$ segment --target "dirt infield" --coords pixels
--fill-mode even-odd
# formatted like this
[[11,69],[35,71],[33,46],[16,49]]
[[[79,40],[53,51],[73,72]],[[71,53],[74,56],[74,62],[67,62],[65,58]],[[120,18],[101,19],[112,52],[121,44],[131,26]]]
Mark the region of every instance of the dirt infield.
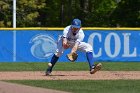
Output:
[[100,71],[96,73],[91,75],[88,71],[53,71],[51,76],[45,76],[45,73],[40,71],[30,71],[26,72],[25,71],[21,72],[0,72],[0,80],[110,80],[125,79],[123,80],[130,79],[140,79],[140,71]]
[[[22,72],[0,72],[0,80],[114,80],[121,79],[125,80],[130,79],[140,80],[140,71],[100,71],[96,73],[91,75],[88,71],[53,71],[52,75],[50,76],[45,76],[45,73],[40,71],[24,71]],[[54,90],[41,88],[26,86],[25,85],[13,84],[5,82],[0,81],[0,93],[69,93],[67,92]]]
[[67,92],[61,91],[49,89],[41,88],[37,87],[33,87],[24,85],[9,83],[0,81],[0,93],[69,93]]

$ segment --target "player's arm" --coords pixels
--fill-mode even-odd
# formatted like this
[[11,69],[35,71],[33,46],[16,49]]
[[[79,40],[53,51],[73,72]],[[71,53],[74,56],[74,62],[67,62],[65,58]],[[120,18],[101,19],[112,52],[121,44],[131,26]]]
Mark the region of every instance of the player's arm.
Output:
[[62,42],[63,45],[66,45],[67,43],[67,38],[65,37],[63,37]]
[[62,41],[62,45],[64,49],[65,49],[69,48],[69,44],[67,42],[67,38],[63,37]]
[[79,42],[76,42],[71,51],[71,53],[75,53],[76,52],[78,48]]
[[63,32],[62,41],[62,45],[64,49],[70,48],[69,47],[69,46],[67,42],[67,35],[68,31],[66,27]]
[[82,30],[81,32],[78,39],[77,39],[75,44],[71,51],[71,53],[72,53],[76,52],[80,43],[81,42],[82,42],[84,38],[84,34]]

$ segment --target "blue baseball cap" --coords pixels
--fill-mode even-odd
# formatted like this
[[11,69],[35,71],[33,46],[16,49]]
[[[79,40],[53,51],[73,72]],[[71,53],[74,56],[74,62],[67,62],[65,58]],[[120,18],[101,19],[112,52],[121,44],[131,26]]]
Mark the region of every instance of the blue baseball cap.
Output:
[[80,28],[81,26],[81,20],[77,19],[75,19],[73,20],[71,26],[72,24],[72,27],[76,28]]

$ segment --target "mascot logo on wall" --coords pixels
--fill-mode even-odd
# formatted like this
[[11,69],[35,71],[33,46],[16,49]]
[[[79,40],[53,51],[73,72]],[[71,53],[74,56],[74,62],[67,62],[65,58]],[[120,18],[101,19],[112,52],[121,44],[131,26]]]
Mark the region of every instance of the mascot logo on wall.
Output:
[[39,34],[35,36],[30,40],[30,43],[34,43],[33,44],[31,47],[31,52],[34,57],[41,59],[46,59],[52,56],[54,53],[56,49],[57,45],[55,39],[54,41],[54,37],[53,39],[50,35],[46,34]]

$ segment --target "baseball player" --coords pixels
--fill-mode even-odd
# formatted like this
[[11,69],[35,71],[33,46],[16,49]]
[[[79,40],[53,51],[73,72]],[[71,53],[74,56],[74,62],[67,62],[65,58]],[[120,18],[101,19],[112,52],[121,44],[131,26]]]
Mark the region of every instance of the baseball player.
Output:
[[[82,42],[84,38],[85,35],[84,34],[82,29],[81,28],[81,20],[77,19],[74,19],[71,24],[71,25],[68,26],[64,28],[63,34],[58,40],[58,42],[56,52],[53,56],[50,63],[49,62],[48,67],[46,71],[46,75],[51,75],[52,69],[57,61],[58,61],[59,58],[63,53],[66,49],[71,48],[71,53],[68,55],[67,56],[70,61],[69,55],[72,56],[72,55],[77,53],[75,52],[78,50],[85,52],[86,54],[87,59],[89,64],[90,74],[94,74],[96,72],[101,69],[101,65],[103,64],[99,63],[95,65],[94,63],[92,51],[93,51],[92,46],[90,44],[83,42]],[[75,60],[74,58],[73,62]]]

